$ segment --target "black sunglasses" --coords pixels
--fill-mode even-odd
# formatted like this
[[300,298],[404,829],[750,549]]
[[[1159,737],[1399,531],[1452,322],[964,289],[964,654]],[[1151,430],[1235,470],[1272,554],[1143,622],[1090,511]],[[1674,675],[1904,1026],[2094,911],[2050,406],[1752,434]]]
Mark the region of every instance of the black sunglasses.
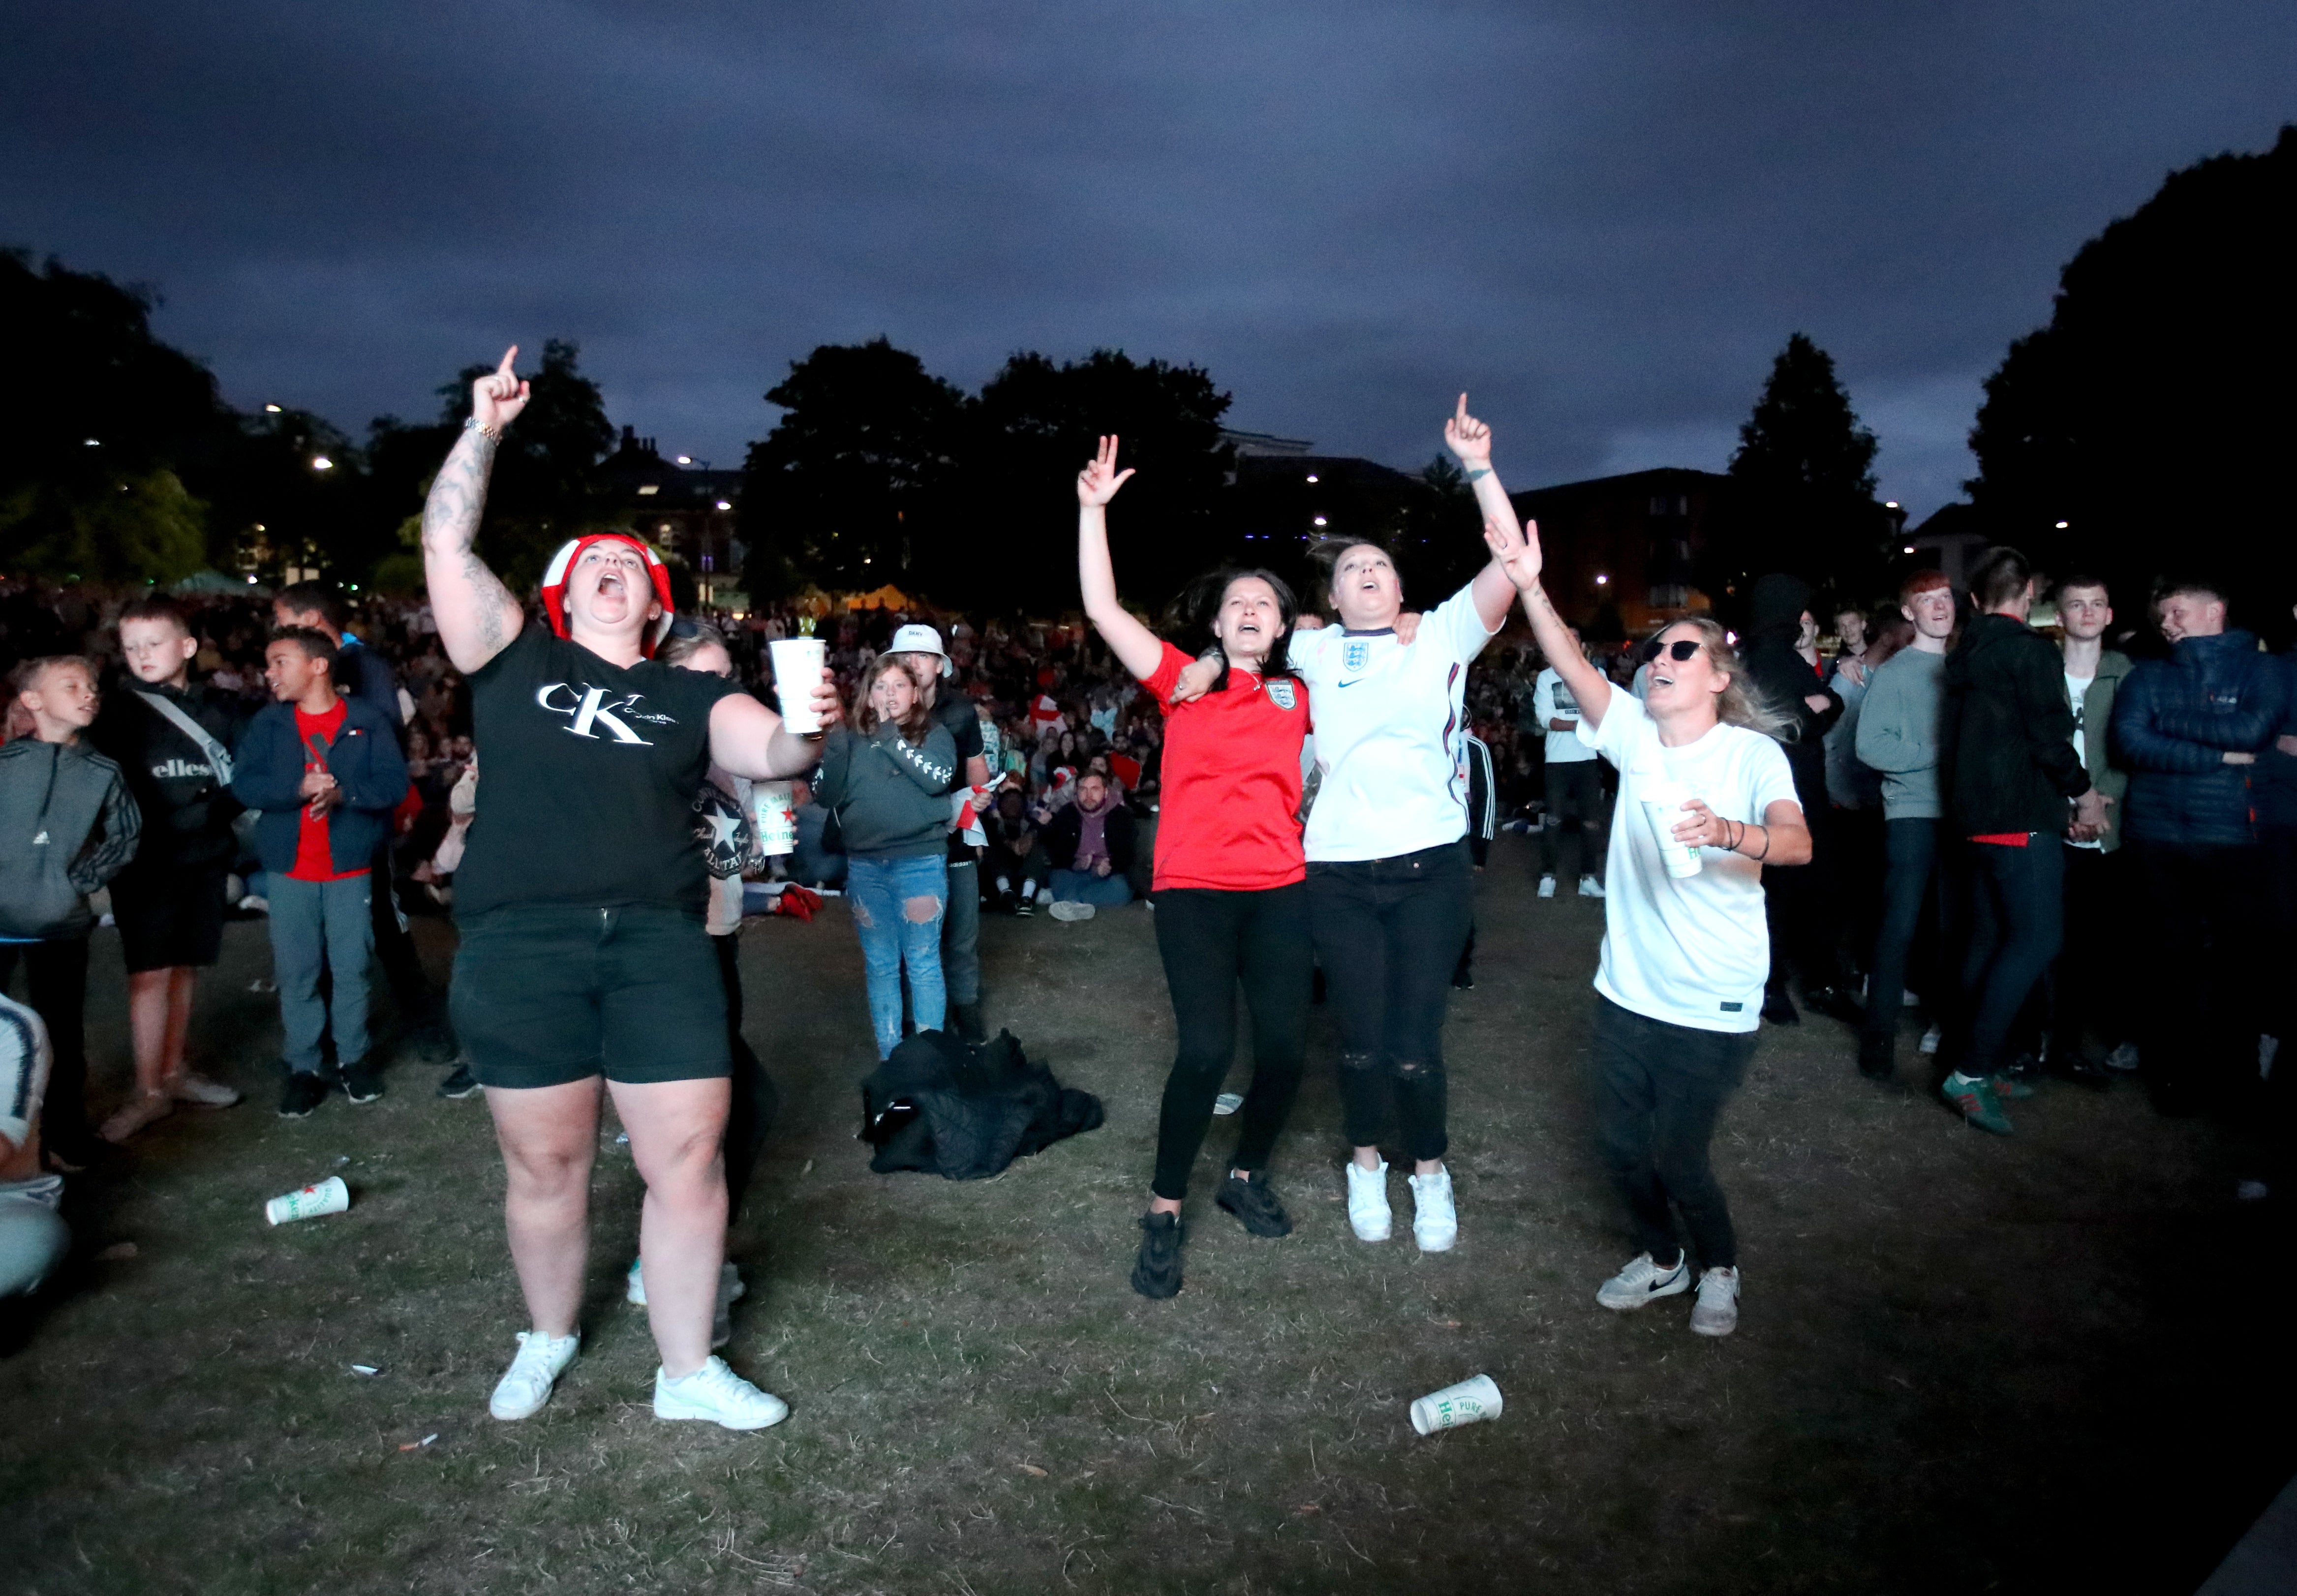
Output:
[[1699,639],[1678,639],[1670,644],[1663,644],[1655,639],[1648,647],[1649,658],[1656,659],[1663,651],[1677,662],[1688,661],[1698,653],[1701,646]]

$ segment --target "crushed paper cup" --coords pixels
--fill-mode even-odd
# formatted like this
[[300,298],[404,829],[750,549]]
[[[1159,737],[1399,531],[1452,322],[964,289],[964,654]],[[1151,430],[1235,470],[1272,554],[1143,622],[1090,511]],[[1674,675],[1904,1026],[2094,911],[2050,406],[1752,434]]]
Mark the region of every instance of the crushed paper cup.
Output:
[[1487,1375],[1480,1375],[1417,1399],[1411,1404],[1410,1416],[1414,1427],[1421,1436],[1495,1419],[1502,1414],[1503,1403],[1498,1386]]
[[269,1200],[265,1206],[266,1218],[272,1226],[345,1212],[350,1205],[348,1188],[339,1175]]

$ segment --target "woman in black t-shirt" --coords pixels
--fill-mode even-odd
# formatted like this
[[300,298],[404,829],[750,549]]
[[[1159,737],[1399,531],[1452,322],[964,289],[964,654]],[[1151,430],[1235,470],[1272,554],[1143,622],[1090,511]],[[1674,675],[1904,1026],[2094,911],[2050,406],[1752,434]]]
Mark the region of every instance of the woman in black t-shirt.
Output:
[[[539,1410],[576,1349],[587,1243],[588,1187],[605,1076],[647,1188],[640,1241],[650,1321],[660,1353],[655,1413],[748,1430],[779,1421],[787,1408],[734,1373],[709,1351],[728,1205],[720,1154],[730,1095],[722,988],[694,977],[712,960],[701,915],[705,868],[690,829],[689,800],[712,763],[753,780],[791,777],[813,765],[818,747],[728,680],[669,667],[651,658],[671,607],[666,577],[654,552],[628,534],[589,536],[560,551],[545,585],[549,629],[529,627],[523,607],[472,551],[500,432],[523,408],[529,390],[512,370],[515,349],[473,387],[473,415],[434,481],[424,509],[423,543],[431,603],[449,658],[466,678],[487,771],[457,885],[463,940],[454,982],[454,1016],[494,1119],[507,1169],[506,1224],[531,1324],[489,1406],[498,1419],[520,1419]],[[827,725],[839,715],[827,672],[812,703]]]

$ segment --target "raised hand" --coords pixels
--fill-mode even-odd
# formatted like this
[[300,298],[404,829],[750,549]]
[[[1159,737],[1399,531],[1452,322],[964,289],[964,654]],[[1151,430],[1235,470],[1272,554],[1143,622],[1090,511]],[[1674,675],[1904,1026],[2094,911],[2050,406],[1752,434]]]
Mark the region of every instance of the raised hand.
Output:
[[497,369],[476,381],[473,385],[473,415],[480,426],[498,432],[514,420],[524,408],[530,398],[530,383],[516,375],[513,364],[519,349],[515,344],[506,351]]
[[1077,495],[1081,508],[1104,508],[1134,472],[1131,467],[1118,473],[1116,466],[1119,440],[1116,434],[1099,437],[1098,456],[1080,472],[1077,481]]
[[1488,467],[1492,451],[1492,435],[1490,426],[1468,414],[1466,394],[1461,392],[1454,415],[1447,418],[1445,428],[1445,441],[1464,466],[1471,470],[1478,466]]
[[1529,593],[1536,588],[1543,566],[1543,556],[1535,522],[1526,522],[1520,535],[1502,525],[1495,518],[1486,517],[1484,523],[1484,538],[1496,562],[1519,593]]

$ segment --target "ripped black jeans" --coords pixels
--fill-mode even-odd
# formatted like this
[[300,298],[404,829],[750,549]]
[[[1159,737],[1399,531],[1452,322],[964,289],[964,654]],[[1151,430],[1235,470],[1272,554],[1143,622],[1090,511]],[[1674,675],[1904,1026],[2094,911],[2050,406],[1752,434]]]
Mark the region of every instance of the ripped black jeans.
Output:
[[1450,979],[1470,932],[1473,913],[1472,864],[1464,841],[1409,854],[1367,861],[1309,861],[1307,881],[1313,938],[1340,1034],[1340,1081],[1346,1134],[1352,1147],[1379,1146],[1392,1101],[1402,1155],[1414,1161],[1437,1161],[1446,1152],[1446,1088],[1441,1042]]

